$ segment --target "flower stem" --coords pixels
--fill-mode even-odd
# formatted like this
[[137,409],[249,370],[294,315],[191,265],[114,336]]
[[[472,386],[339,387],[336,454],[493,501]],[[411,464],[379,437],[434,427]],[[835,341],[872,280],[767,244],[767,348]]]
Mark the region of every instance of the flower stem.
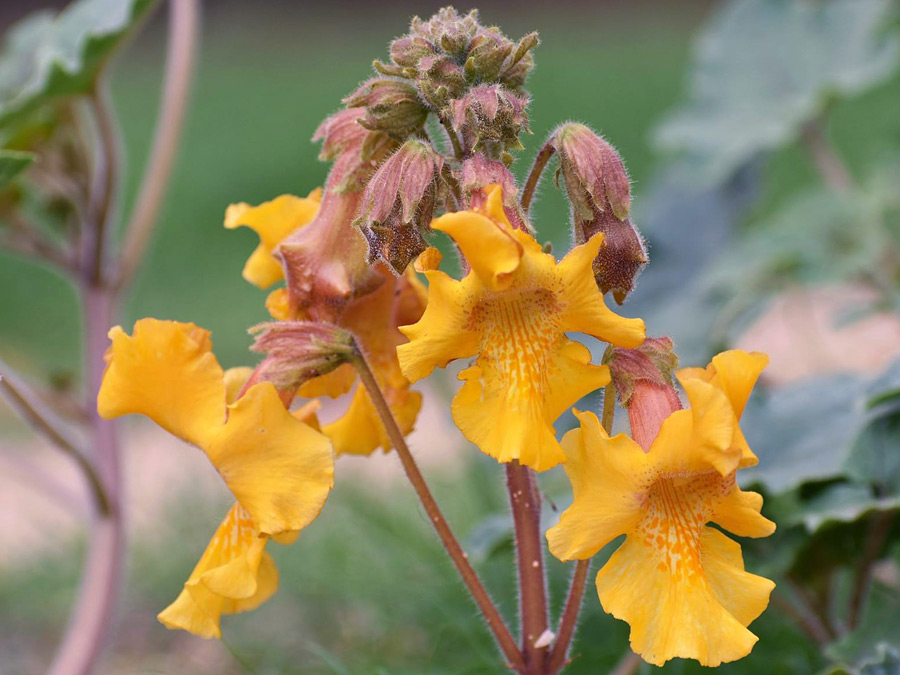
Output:
[[455,159],[460,160],[464,157],[464,152],[459,140],[449,121],[442,116],[439,121],[444,128],[450,141],[454,154]]
[[536,190],[545,168],[547,164],[555,152],[555,148],[550,143],[546,143],[540,150],[535,159],[525,184],[520,200],[523,211],[527,214],[529,210]]
[[507,483],[514,524],[520,592],[521,637],[522,649],[526,665],[526,672],[538,674],[545,672],[544,667],[548,651],[546,646],[536,648],[535,643],[548,628],[546,588],[543,560],[543,547],[540,525],[540,497],[532,470],[515,460],[506,465]]
[[[552,675],[559,672],[568,662],[568,652],[577,627],[577,622],[583,601],[590,564],[590,559],[577,561],[570,585],[565,606],[558,626],[555,644],[550,656],[548,666],[548,672]],[[604,389],[604,395],[601,422],[607,433],[611,433],[615,414],[616,394],[614,386],[611,381]]]
[[88,675],[95,671],[96,663],[106,642],[121,585],[121,578],[124,565],[124,546],[125,534],[120,505],[120,473],[117,440],[112,422],[100,418],[96,411],[96,397],[104,371],[104,355],[107,344],[106,332],[112,321],[114,299],[110,288],[87,283],[83,291],[85,330],[85,355],[87,402],[91,413],[91,423],[97,469],[108,501],[108,511],[94,513],[90,534],[90,542],[76,604],[70,615],[65,635],[48,672],[52,675]]
[[895,511],[883,511],[875,514],[869,528],[866,541],[855,571],[853,587],[850,602],[848,621],[848,626],[851,630],[858,626],[862,613],[865,598],[870,585],[872,566],[882,551],[889,535],[896,515]]
[[405,471],[442,543],[493,634],[501,650],[512,668],[521,673],[526,673],[524,660],[509,630],[446,521],[432,495],[418,467],[372,372],[358,345],[352,361],[396,451]]
[[200,13],[198,0],[171,0],[169,10],[169,38],[167,51],[165,76],[157,123],[151,151],[145,169],[138,198],[126,230],[127,236],[123,249],[116,285],[117,289],[126,286],[136,272],[144,256],[170,176],[185,115],[194,68]]
[[811,156],[814,164],[826,186],[839,193],[845,193],[852,189],[854,185],[853,179],[847,167],[836,151],[827,134],[822,118],[816,118],[807,123],[801,133],[801,141]]

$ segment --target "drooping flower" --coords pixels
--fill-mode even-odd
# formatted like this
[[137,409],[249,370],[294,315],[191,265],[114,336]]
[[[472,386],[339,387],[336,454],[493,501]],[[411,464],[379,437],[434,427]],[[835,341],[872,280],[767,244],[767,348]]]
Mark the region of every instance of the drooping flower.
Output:
[[[274,595],[278,585],[278,573],[273,560],[265,550],[269,536],[261,534],[254,526],[248,513],[239,503],[235,503],[219,526],[201,558],[190,575],[177,599],[158,615],[158,620],[170,629],[181,629],[206,638],[221,638],[220,615],[238,613],[254,609]],[[289,543],[298,536],[296,531],[275,536],[279,543]]]
[[761,515],[762,496],[741,490],[735,481],[736,470],[744,463],[737,421],[765,357],[739,352],[725,352],[713,363],[720,382],[709,383],[694,370],[680,371],[678,377],[692,407],[670,413],[647,452],[625,435],[609,436],[593,413],[579,413],[580,428],[567,433],[561,442],[567,458],[565,469],[573,486],[574,502],[546,534],[551,553],[561,560],[588,559],[621,534],[627,537],[597,575],[597,591],[604,610],[631,624],[631,647],[648,662],[659,665],[675,657],[698,659],[703,665],[714,666],[747,656],[757,639],[746,627],[766,609],[774,583],[745,571],[739,544],[708,524],[712,522],[739,536],[764,537],[773,533],[776,525]]
[[117,326],[110,330],[111,346],[107,354],[107,367],[98,396],[98,412],[106,419],[132,413],[144,414],[171,433],[203,450],[217,469],[259,533],[272,535],[304,528],[318,515],[333,485],[333,457],[331,444],[325,436],[292,416],[284,406],[275,387],[268,381],[251,386],[234,403],[228,403],[226,376],[212,352],[209,332],[190,324],[144,318],[136,323],[132,337]]
[[476,363],[458,375],[465,383],[453,400],[452,411],[455,422],[471,442],[503,463],[516,459],[539,471],[549,469],[565,459],[553,430],[553,421],[580,398],[609,382],[609,370],[604,366],[590,365],[590,350],[566,337],[566,331],[582,332],[617,345],[635,347],[644,340],[644,322],[619,316],[607,309],[590,267],[602,242],[602,234],[574,249],[559,263],[528,234],[512,228],[504,212],[500,187],[490,187],[484,209],[446,214],[432,223],[432,228],[446,232],[457,242],[471,269],[461,282],[440,271],[425,272],[429,282],[427,307],[421,321],[400,329],[411,341],[397,348],[402,373],[413,382],[455,359],[477,356]]
[[285,277],[281,264],[273,255],[273,250],[283,239],[296,230],[310,223],[315,217],[320,207],[322,190],[318,188],[310,193],[308,197],[302,198],[287,194],[283,195],[254,207],[245,203],[231,204],[226,211],[224,226],[229,229],[245,226],[250,228],[260,237],[260,243],[245,264],[243,276],[247,281],[263,289],[268,287]]

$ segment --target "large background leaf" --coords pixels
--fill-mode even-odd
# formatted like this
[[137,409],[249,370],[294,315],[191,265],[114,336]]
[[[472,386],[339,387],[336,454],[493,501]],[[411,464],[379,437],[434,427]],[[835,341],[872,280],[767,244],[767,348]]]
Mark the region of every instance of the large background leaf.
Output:
[[90,90],[101,66],[120,41],[153,4],[155,0],[81,0],[71,4],[56,16],[48,12],[40,12],[25,19],[8,32],[0,56],[0,128],[7,127],[44,103],[56,97],[81,94]]
[[677,153],[694,178],[714,183],[725,179],[756,153],[778,147],[791,140],[805,123],[816,116],[833,96],[852,96],[888,78],[897,68],[900,57],[900,41],[895,33],[885,34],[883,30],[891,7],[889,0],[736,0],[715,15],[698,40],[688,101],[657,128],[656,141],[659,147]]
[[19,174],[23,171],[34,161],[35,157],[32,153],[0,149],[0,191]]

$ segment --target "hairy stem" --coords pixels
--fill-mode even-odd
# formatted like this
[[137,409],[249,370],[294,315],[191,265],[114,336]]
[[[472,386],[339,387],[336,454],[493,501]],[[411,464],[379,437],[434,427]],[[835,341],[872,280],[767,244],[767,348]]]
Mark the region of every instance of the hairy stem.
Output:
[[546,143],[541,149],[537,155],[528,176],[520,199],[520,203],[526,215],[530,208],[536,190],[547,164],[556,151],[550,143]]
[[169,179],[184,121],[194,67],[199,26],[199,0],[171,0],[169,11],[169,35],[164,83],[152,148],[146,164],[138,198],[126,230],[127,234],[122,253],[116,287],[121,289],[132,279],[141,263],[151,236]]
[[828,137],[824,123],[820,117],[807,123],[801,133],[801,140],[804,146],[810,154],[817,169],[825,185],[839,193],[845,193],[854,187],[854,181],[848,169]]
[[21,378],[17,376],[7,364],[0,360],[0,394],[29,426],[74,460],[87,480],[96,509],[100,514],[105,515],[110,512],[110,505],[102,482],[92,463],[74,440],[70,438],[64,430],[64,424],[41,398],[27,386]]
[[450,141],[454,154],[455,159],[460,160],[464,157],[464,152],[459,140],[449,121],[445,118],[441,117],[440,122],[444,128]]
[[412,455],[400,429],[361,350],[357,347],[353,363],[394,447],[406,473],[430,520],[473,599],[476,603],[510,666],[520,673],[526,673],[524,660],[509,630],[446,521],[431,493]]
[[[569,648],[573,639],[585,592],[590,564],[590,559],[577,561],[570,585],[565,606],[559,622],[555,644],[549,658],[548,671],[551,675],[557,673],[567,664]],[[615,414],[616,394],[614,386],[611,381],[604,389],[604,395],[601,422],[605,430],[611,434]]]
[[540,524],[541,502],[533,471],[515,460],[506,465],[507,484],[513,516],[519,578],[521,633],[522,650],[526,665],[526,673],[544,674],[544,666],[548,652],[547,646],[536,647],[535,643],[548,628],[546,585],[543,560],[543,546]]

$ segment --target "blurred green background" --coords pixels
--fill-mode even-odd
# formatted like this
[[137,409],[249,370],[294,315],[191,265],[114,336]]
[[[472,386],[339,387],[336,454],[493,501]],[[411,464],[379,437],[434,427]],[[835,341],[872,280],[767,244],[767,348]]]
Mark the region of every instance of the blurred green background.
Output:
[[[166,631],[153,616],[175,596],[227,506],[186,494],[166,508],[154,534],[134,538],[129,580],[112,654],[104,673],[497,673],[494,647],[408,489],[354,476],[343,482],[339,483],[323,514],[289,550],[272,546],[283,580],[276,598],[251,614],[226,619],[222,644]],[[225,366],[252,363],[246,328],[266,318],[263,293],[240,278],[241,266],[257,242],[250,230],[226,232],[221,226],[226,205],[239,201],[257,203],[287,192],[303,195],[323,181],[326,170],[309,140],[318,123],[370,72],[368,63],[385,55],[388,40],[404,31],[412,13],[427,17],[442,3],[209,3],[206,9],[199,69],[178,161],[152,247],[123,314],[126,327],[141,316],[192,321],[212,331],[218,357]],[[522,177],[549,130],[564,120],[584,121],[602,132],[621,152],[632,175],[637,217],[661,161],[649,143],[649,133],[665,112],[683,98],[692,37],[713,2],[481,3],[481,17],[514,38],[536,29],[542,38],[532,79],[531,136],[514,169]],[[80,333],[73,290],[61,279],[34,264],[0,253],[0,342],[4,356],[30,372],[63,380],[77,375]],[[0,673],[36,673],[61,633],[76,586],[81,554],[66,537],[54,552],[0,569]],[[474,450],[465,449],[451,470],[443,463],[428,474],[456,532],[484,554],[476,562],[507,617],[516,615],[511,548],[503,537],[492,536],[487,516],[507,513],[501,471]],[[116,63],[113,90],[126,144],[129,168],[123,208],[133,199],[153,129],[162,68],[165,30],[160,12]],[[831,127],[836,145],[853,170],[900,144],[900,82],[896,77],[867,94],[836,106]],[[822,656],[775,612],[769,612],[752,627],[762,640],[750,658],[722,669],[727,673],[808,673],[823,667]],[[608,673],[627,650],[627,626],[604,614],[589,589],[570,673]],[[808,155],[792,145],[778,152],[760,174],[759,195],[750,213],[762,213],[796,188],[818,182]],[[533,215],[539,234],[559,251],[568,248],[568,214],[564,199],[546,179]],[[558,612],[569,572],[563,565],[550,560],[553,609]],[[19,426],[7,416],[0,418],[3,445],[27,442]],[[555,471],[541,480],[548,496],[566,498],[565,479]],[[673,663],[665,672],[700,672],[692,663]],[[29,525],[26,507],[10,516]],[[641,283],[653,284],[652,263]],[[18,9],[4,9],[9,20]]]

